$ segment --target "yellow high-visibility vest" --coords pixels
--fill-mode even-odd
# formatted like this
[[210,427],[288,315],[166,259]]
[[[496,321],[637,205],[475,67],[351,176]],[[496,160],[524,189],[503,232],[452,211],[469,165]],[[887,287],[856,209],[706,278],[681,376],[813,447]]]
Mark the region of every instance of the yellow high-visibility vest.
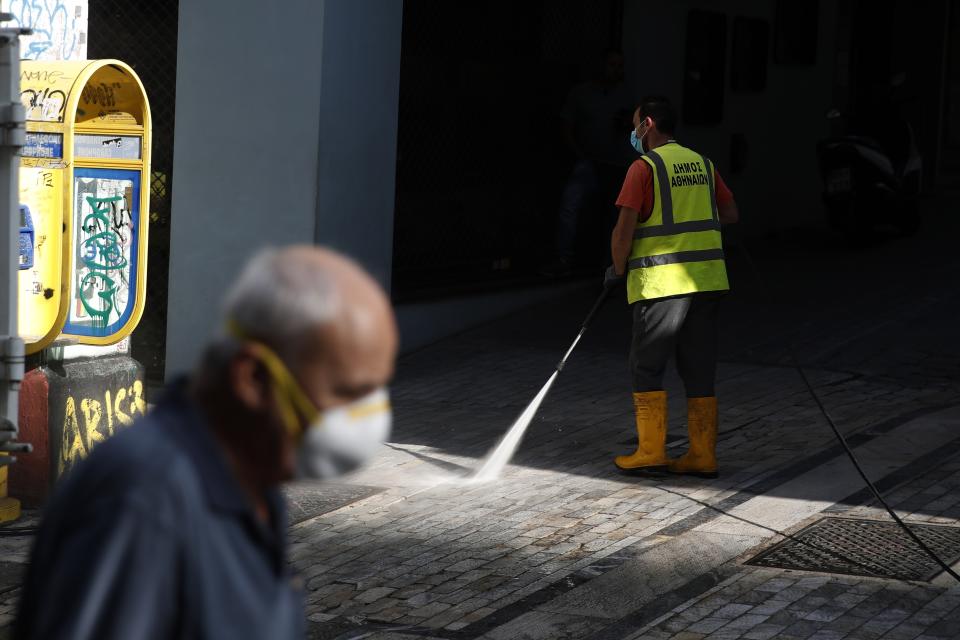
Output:
[[715,193],[713,165],[707,158],[674,142],[670,142],[646,153],[641,159],[650,165],[653,177],[654,202],[651,216],[644,222],[638,222],[628,263],[627,290],[629,303],[706,291],[729,290]]

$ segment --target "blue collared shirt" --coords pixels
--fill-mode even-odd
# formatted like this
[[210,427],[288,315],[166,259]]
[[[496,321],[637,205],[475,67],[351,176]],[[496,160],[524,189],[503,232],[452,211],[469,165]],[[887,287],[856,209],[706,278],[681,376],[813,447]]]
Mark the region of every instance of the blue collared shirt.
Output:
[[210,430],[180,383],[170,388],[155,410],[136,424],[98,446],[87,459],[67,475],[48,506],[33,551],[15,629],[15,637],[98,640],[184,639],[303,639],[305,632],[302,596],[293,585],[285,554],[287,517],[281,492],[269,493],[270,526],[257,519]]

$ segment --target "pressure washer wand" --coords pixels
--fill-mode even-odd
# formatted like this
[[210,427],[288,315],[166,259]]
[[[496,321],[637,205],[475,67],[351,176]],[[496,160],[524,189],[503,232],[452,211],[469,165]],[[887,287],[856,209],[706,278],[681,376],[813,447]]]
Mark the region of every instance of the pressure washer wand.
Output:
[[558,373],[562,370],[571,354],[582,337],[586,332],[593,319],[605,302],[610,292],[616,286],[604,286],[603,290],[586,317],[579,332],[571,345],[555,369]]
[[605,286],[603,291],[591,309],[583,323],[578,334],[550,377],[533,399],[514,422],[507,432],[485,459],[481,466],[471,478],[469,482],[484,482],[496,479],[515,452],[523,436],[550,390],[569,357],[588,328],[591,322],[605,301],[613,286]]

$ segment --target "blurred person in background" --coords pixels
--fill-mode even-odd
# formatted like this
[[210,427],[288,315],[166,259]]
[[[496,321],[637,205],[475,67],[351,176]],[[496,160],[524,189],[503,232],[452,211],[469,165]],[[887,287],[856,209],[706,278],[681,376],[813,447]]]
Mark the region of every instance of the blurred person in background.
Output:
[[576,256],[576,239],[581,217],[593,207],[603,214],[603,232],[607,233],[613,226],[618,211],[611,205],[630,165],[637,156],[627,141],[631,128],[631,116],[636,103],[633,93],[624,81],[624,56],[619,50],[611,49],[604,52],[599,71],[594,79],[576,86],[571,90],[561,111],[563,139],[575,158],[573,167],[564,187],[557,216],[552,260],[540,272],[549,277],[563,277],[572,274]]

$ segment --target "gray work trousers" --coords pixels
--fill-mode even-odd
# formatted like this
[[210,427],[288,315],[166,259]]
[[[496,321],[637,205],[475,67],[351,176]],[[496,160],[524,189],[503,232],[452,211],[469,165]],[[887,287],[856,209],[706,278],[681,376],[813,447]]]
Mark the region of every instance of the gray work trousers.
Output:
[[633,335],[630,353],[630,362],[634,392],[662,391],[665,368],[671,355],[675,355],[678,372],[684,384],[687,397],[710,397],[715,395],[715,378],[717,362],[719,303],[725,292],[706,292],[682,296],[637,302],[633,304]]

